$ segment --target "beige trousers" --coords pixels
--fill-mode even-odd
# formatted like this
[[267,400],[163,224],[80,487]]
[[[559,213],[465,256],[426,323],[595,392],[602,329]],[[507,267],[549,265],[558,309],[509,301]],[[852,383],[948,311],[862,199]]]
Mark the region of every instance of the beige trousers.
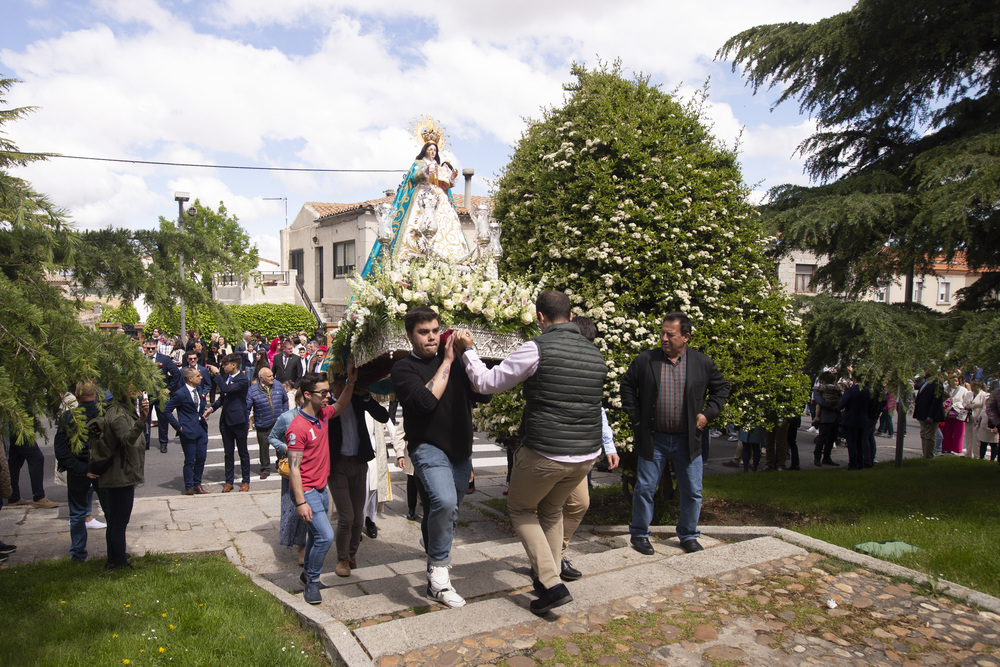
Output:
[[564,463],[551,460],[522,445],[515,453],[508,496],[508,512],[515,530],[542,585],[548,589],[562,582],[559,576],[563,539],[564,541],[563,507],[571,494],[585,478],[598,456],[596,451],[593,459],[580,463]]

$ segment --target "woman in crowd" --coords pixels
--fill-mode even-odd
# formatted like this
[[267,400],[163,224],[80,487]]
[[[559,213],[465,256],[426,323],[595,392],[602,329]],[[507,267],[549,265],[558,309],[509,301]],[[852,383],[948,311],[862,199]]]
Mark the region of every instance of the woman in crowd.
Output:
[[176,337],[173,341],[173,349],[170,355],[171,358],[178,367],[182,367],[186,349],[182,342],[180,337]]
[[[298,550],[298,564],[303,565],[307,531],[307,524],[299,518],[290,491],[288,478],[282,473],[281,488],[279,542],[282,546],[296,546]],[[280,460],[287,458],[287,446],[285,442],[285,435],[289,425],[296,415],[303,402],[303,393],[298,389],[294,396],[294,407],[280,415],[276,421],[268,437],[268,442],[275,448],[277,459],[276,466],[280,474],[281,468]]]
[[962,455],[967,413],[966,403],[971,401],[973,393],[962,384],[963,377],[957,373],[949,377],[947,393],[950,400],[950,407],[946,405],[946,417],[942,431],[942,453]]
[[998,440],[998,428],[991,429],[984,409],[990,397],[983,382],[973,381],[972,386],[973,399],[969,402],[972,414],[971,429],[973,433],[973,443],[978,442],[979,459],[984,459],[988,446],[990,450],[990,460],[995,461],[998,456]]
[[226,337],[220,336],[218,340],[218,345],[219,353],[220,357],[224,356],[233,352],[232,347],[227,344]]

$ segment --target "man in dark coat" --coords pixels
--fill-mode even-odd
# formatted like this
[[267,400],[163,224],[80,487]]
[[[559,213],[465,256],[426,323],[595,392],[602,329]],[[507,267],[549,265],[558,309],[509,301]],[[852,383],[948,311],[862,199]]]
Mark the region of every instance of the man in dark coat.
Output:
[[[160,354],[156,351],[157,342],[151,339],[143,342],[143,351],[147,358],[158,367],[164,379],[168,392],[173,393],[183,382],[180,371],[169,356]],[[157,417],[159,446],[161,453],[166,453],[168,449],[169,437],[169,429],[167,421],[158,401],[154,397],[151,401]],[[147,416],[146,427],[144,433],[146,449],[149,449],[151,437],[151,419],[152,411]]]
[[[368,392],[359,388],[352,396],[350,408],[343,413],[337,423],[331,424],[329,429],[330,465],[329,489],[338,514],[338,523],[335,534],[338,564],[335,571],[337,575],[343,577],[350,576],[352,568],[357,568],[355,556],[359,546],[364,525],[364,510],[369,461],[375,459],[375,454],[366,420],[366,413],[379,423],[384,425],[388,420],[388,411],[370,396]],[[339,399],[346,386],[343,379],[338,379],[333,386],[333,396]]]
[[633,518],[630,530],[632,547],[644,555],[652,555],[654,551],[649,539],[649,526],[653,513],[653,496],[667,460],[672,461],[680,495],[680,509],[676,532],[683,550],[688,553],[703,550],[698,541],[703,466],[702,453],[702,432],[721,411],[730,392],[730,386],[709,356],[687,347],[691,334],[691,320],[683,312],[672,312],[664,317],[661,328],[661,348],[643,352],[633,361],[620,383],[622,406],[629,416],[634,434],[634,445],[638,454],[636,483],[633,494]]
[[945,421],[946,415],[943,404],[944,396],[944,389],[943,385],[932,372],[928,371],[916,394],[913,417],[920,422],[920,433],[923,457],[927,459],[934,458],[935,438],[939,427],[939,423]]
[[281,354],[275,356],[272,363],[272,367],[275,381],[280,384],[290,383],[293,388],[297,387],[302,377],[303,373],[301,359],[298,355],[294,353],[293,344],[290,339],[286,339],[283,344],[283,350]]
[[215,377],[219,397],[204,413],[205,420],[213,412],[221,408],[222,412],[219,423],[224,449],[225,473],[226,481],[223,488],[223,494],[233,490],[235,460],[234,449],[238,449],[240,458],[242,478],[240,492],[249,492],[250,472],[250,460],[247,444],[247,438],[249,427],[249,413],[246,403],[249,381],[240,370],[240,357],[236,353],[225,356],[222,362],[222,372]]

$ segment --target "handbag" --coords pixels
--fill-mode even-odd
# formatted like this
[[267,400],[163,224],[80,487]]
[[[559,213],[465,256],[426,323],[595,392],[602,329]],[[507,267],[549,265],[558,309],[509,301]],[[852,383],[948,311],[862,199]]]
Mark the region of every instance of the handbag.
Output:
[[285,457],[277,459],[276,464],[276,468],[279,474],[283,478],[288,479],[290,475],[288,457]]

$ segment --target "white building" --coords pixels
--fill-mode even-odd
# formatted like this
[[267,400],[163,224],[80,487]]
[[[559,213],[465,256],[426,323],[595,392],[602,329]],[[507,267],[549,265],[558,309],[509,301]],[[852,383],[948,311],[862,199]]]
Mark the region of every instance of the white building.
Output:
[[[362,271],[377,237],[377,220],[374,207],[383,202],[392,203],[394,197],[388,193],[385,197],[360,202],[340,203],[306,202],[289,227],[281,230],[280,239],[282,260],[292,276],[301,286],[299,297],[304,292],[327,324],[339,321],[352,295],[347,279]],[[472,247],[476,242],[475,227],[469,211],[482,204],[490,206],[492,198],[471,195],[471,170],[466,170],[466,191],[464,197],[455,196],[456,210],[464,232]]]
[[[950,265],[943,262],[934,263],[932,274],[915,276],[913,287],[913,302],[922,304],[933,310],[946,313],[955,305],[957,291],[973,283],[981,276],[978,272],[969,270],[964,261],[964,255],[958,255]],[[781,260],[778,269],[778,278],[789,294],[814,294],[818,291],[813,279],[817,269],[827,261],[808,251],[793,251]],[[905,301],[905,276],[899,276],[889,285],[883,289],[870,291],[865,298],[886,303],[900,303]]]

